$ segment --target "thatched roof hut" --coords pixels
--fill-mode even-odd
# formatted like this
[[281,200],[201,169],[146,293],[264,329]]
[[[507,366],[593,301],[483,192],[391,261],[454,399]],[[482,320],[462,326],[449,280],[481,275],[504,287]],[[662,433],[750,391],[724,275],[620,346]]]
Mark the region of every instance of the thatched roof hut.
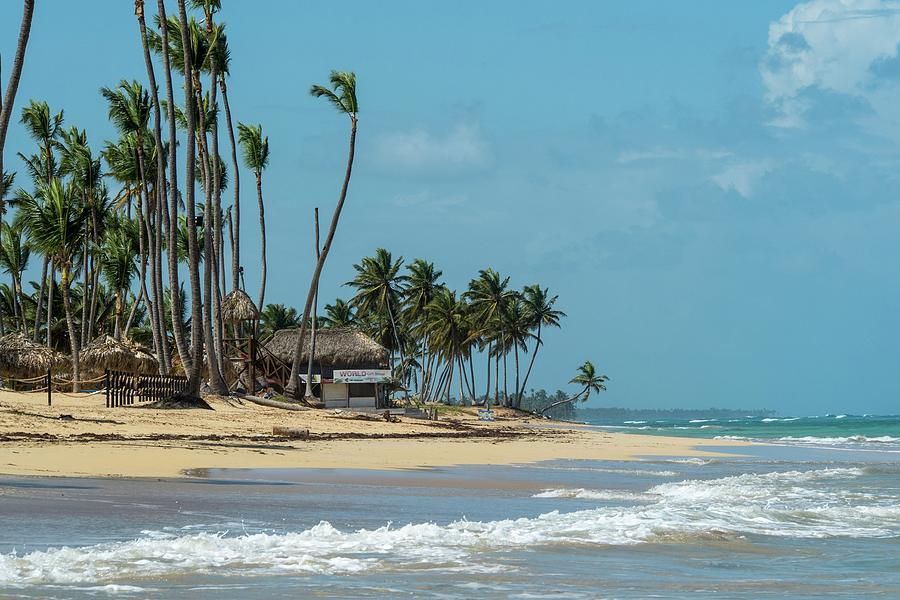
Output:
[[225,321],[233,323],[247,321],[256,321],[259,317],[259,310],[248,295],[241,290],[235,289],[224,297],[222,301],[222,316]]
[[68,359],[62,354],[53,349],[33,342],[23,334],[18,332],[8,334],[0,339],[0,372],[8,376],[24,378],[35,377],[46,374],[49,369],[57,369],[68,366]]
[[[389,355],[388,350],[360,331],[353,328],[329,328],[316,330],[316,349],[314,361],[320,364],[348,368],[368,368],[387,367]],[[271,340],[266,344],[266,348],[287,364],[292,364],[299,331],[299,328],[278,330]],[[310,346],[311,331],[307,330],[304,342],[304,347],[301,362],[308,361]]]
[[152,355],[130,341],[118,341],[108,335],[104,335],[95,339],[83,349],[80,355],[80,365],[83,373],[92,374],[102,374],[105,369],[117,370],[145,374],[150,374],[158,372],[158,362]]

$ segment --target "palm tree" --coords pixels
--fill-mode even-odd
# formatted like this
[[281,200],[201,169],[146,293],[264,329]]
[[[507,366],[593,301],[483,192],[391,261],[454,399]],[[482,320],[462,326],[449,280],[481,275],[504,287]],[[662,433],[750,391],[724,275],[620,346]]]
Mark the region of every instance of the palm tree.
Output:
[[421,358],[419,362],[420,374],[418,384],[420,397],[425,391],[423,388],[426,384],[425,370],[428,345],[428,336],[423,325],[426,307],[433,300],[440,285],[439,280],[443,272],[435,268],[434,264],[423,259],[416,259],[407,266],[408,275],[405,296],[405,320],[409,324],[411,332],[422,338],[416,341],[421,349]]
[[31,250],[29,244],[23,240],[22,229],[0,221],[0,266],[4,272],[9,274],[12,280],[13,310],[10,314],[15,318],[17,317],[23,333],[26,331],[25,313],[22,284],[22,275],[27,266]]
[[520,349],[527,353],[527,342],[533,337],[530,332],[531,320],[521,294],[516,293],[506,305],[503,315],[505,326],[506,341],[504,347],[513,347],[515,372],[515,393],[511,403],[513,407],[518,408],[520,395],[519,374],[520,376],[519,355]]
[[[168,213],[165,217],[167,227],[166,248],[175,249],[178,225],[178,214],[180,198],[177,175],[177,131],[171,66],[172,60],[171,43],[168,36],[168,26],[163,26],[159,35],[159,47],[157,51],[162,57],[166,99],[165,103],[168,139],[168,182],[169,194]],[[199,383],[199,365],[194,363],[194,355],[199,349],[189,347],[186,329],[181,319],[173,319],[172,324],[175,341],[183,367],[191,382],[191,392],[195,392]],[[169,276],[169,305],[177,307],[180,312],[185,310],[183,288],[179,281],[178,260],[175,252],[167,251],[167,257]],[[164,0],[157,0],[158,23],[168,24],[169,20],[166,15]],[[193,289],[194,273],[198,267],[192,263],[189,267],[189,276]],[[152,48],[154,37],[151,33],[148,37],[148,43]],[[192,298],[192,317],[197,301]],[[193,187],[189,178],[187,188]],[[193,192],[191,188],[191,200],[193,200]],[[193,213],[190,218],[192,223],[194,218]],[[191,342],[195,341],[191,332]],[[194,144],[191,138],[189,145]]]
[[[138,170],[138,199],[137,212],[139,227],[140,276],[141,296],[147,303],[154,345],[162,373],[168,370],[168,351],[163,330],[164,324],[161,299],[162,291],[158,268],[162,264],[156,252],[161,249],[158,239],[158,233],[153,226],[157,201],[151,201],[147,187],[149,181],[158,184],[158,165],[161,159],[155,155],[163,149],[153,146],[152,168],[145,150],[145,142],[150,141],[147,133],[152,108],[150,95],[139,82],[122,80],[115,89],[101,88],[100,93],[107,100],[109,119],[123,135],[134,136]],[[151,288],[148,294],[146,282],[146,274],[148,261],[150,265]],[[131,204],[129,200],[129,217]]]
[[[503,278],[494,270],[490,268],[479,271],[479,277],[471,281],[465,295],[472,307],[474,319],[481,324],[479,333],[488,343],[487,389],[486,396],[490,394],[490,362],[493,355],[497,372],[495,376],[495,402],[499,402],[499,359],[501,355],[505,358],[507,352],[505,335],[504,312],[506,305],[516,293],[508,289],[509,277]],[[506,394],[506,370],[504,365],[504,388],[505,400],[509,403]]]
[[0,104],[0,200],[4,197],[6,189],[4,184],[6,175],[3,158],[6,136],[14,105],[20,79],[24,64],[24,59],[31,28],[34,6],[34,0],[24,0],[23,7],[23,12],[15,55],[12,64],[12,68],[5,93]]
[[353,305],[338,297],[333,304],[326,304],[324,308],[325,314],[320,320],[322,328],[330,328],[353,327],[357,326],[358,322]]
[[60,283],[68,329],[73,371],[73,391],[78,391],[80,383],[79,345],[75,330],[71,298],[71,275],[74,265],[73,260],[81,245],[87,215],[80,204],[73,186],[64,187],[59,178],[55,178],[48,184],[39,186],[38,195],[42,201],[23,206],[25,225],[34,245],[47,256],[51,257],[60,272]]
[[256,183],[261,239],[261,279],[258,306],[264,306],[264,301],[267,271],[266,250],[266,239],[264,206],[262,190],[262,173],[268,165],[269,157],[268,137],[263,137],[261,125],[248,125],[238,122],[238,138],[243,154],[244,165],[253,171],[256,179]]
[[533,368],[538,351],[542,344],[542,327],[560,327],[560,319],[567,315],[563,312],[555,309],[554,306],[558,299],[557,295],[550,296],[549,290],[536,284],[525,287],[522,296],[531,326],[535,331],[535,343],[530,362],[521,386],[517,393],[517,406],[521,405],[522,396]]
[[374,257],[364,257],[360,263],[352,265],[357,273],[353,280],[345,284],[353,287],[357,290],[355,295],[351,300],[361,318],[365,318],[371,315],[376,320],[382,320],[386,316],[393,335],[392,349],[397,349],[399,353],[401,368],[404,362],[403,347],[397,321],[398,310],[404,293],[404,287],[407,277],[399,273],[403,263],[403,257],[394,260],[390,252],[382,248],[377,248]]
[[[32,100],[22,111],[20,121],[24,126],[30,137],[38,143],[41,154],[37,161],[30,161],[32,176],[40,172],[43,180],[49,185],[55,174],[55,160],[53,152],[64,119],[62,110],[53,116],[47,103]],[[53,299],[54,275],[55,267],[50,268],[50,258],[45,254],[42,269],[41,282],[35,315],[34,332],[34,340],[37,341],[41,316],[41,307],[44,301],[45,290],[47,290],[48,268],[50,277],[50,286],[47,292],[47,345],[50,346],[52,341],[51,330]],[[36,186],[39,181],[35,180]]]
[[348,190],[354,160],[357,129],[358,104],[356,89],[356,75],[352,72],[332,71],[330,77],[331,88],[317,85],[311,86],[310,93],[315,97],[323,97],[342,114],[347,115],[350,119],[351,125],[348,160],[339,198],[333,214],[328,233],[315,267],[308,293],[294,355],[289,385],[297,395],[300,389],[299,373],[304,337],[322,270],[332,245]]
[[295,308],[291,307],[287,307],[283,304],[268,304],[260,314],[260,321],[261,331],[263,336],[269,336],[279,330],[297,327],[299,323],[299,316]]
[[610,379],[605,375],[598,375],[593,364],[589,361],[585,361],[578,369],[578,374],[568,382],[584,386],[582,390],[572,397],[552,403],[540,409],[539,414],[543,415],[554,407],[564,404],[577,401],[585,402],[589,397],[591,393],[598,393],[607,389],[605,383]]
[[134,276],[138,273],[135,261],[137,232],[133,225],[133,221],[121,219],[112,226],[107,228],[103,240],[102,254],[100,263],[102,272],[106,283],[115,295],[115,313],[114,338],[121,341],[122,325],[122,318],[126,296]]

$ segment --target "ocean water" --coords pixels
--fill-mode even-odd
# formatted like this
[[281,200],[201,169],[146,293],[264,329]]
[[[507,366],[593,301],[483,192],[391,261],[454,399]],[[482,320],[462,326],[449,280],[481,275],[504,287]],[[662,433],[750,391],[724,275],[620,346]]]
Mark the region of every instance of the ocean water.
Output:
[[828,414],[819,416],[757,417],[679,420],[595,420],[587,423],[605,428],[645,434],[670,435],[732,440],[749,440],[781,445],[858,450],[900,451],[900,416]]
[[776,445],[739,448],[741,454],[717,458],[659,458],[629,462],[558,461],[534,464],[384,472],[321,470],[198,471],[189,480],[115,480],[0,477],[0,598],[357,598],[691,598],[706,596],[733,598],[900,598],[900,456],[892,451]]

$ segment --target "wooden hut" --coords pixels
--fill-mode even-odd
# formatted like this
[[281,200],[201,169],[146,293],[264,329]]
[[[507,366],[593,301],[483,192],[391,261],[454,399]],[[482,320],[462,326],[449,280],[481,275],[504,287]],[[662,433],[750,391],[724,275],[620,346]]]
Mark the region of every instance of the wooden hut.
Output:
[[151,354],[130,341],[119,341],[108,335],[104,335],[95,339],[82,350],[80,356],[80,365],[83,373],[95,376],[103,374],[106,369],[142,374],[153,374],[158,373],[158,362]]
[[[326,408],[344,408],[368,409],[383,408],[386,402],[385,388],[391,381],[388,350],[360,331],[353,328],[317,329],[315,353],[313,360],[312,379],[319,391],[319,397],[324,401]],[[284,329],[276,332],[265,348],[286,364],[292,365],[299,329]],[[304,342],[301,360],[301,377],[306,381],[311,336],[308,330]]]
[[243,290],[236,289],[225,296],[222,301],[222,316],[225,322],[232,323],[252,322],[259,319],[259,310],[247,294]]
[[34,342],[21,333],[17,332],[8,334],[0,339],[0,371],[4,376],[16,378],[30,378],[48,374],[48,370],[62,369],[68,366],[68,359],[56,350]]

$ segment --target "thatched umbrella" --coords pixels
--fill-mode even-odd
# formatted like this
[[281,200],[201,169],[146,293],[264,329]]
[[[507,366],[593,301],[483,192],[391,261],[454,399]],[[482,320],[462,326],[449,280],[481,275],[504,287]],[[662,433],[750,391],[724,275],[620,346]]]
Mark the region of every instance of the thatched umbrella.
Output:
[[16,332],[0,338],[0,370],[9,377],[27,378],[45,375],[49,369],[57,369],[68,365],[68,361],[65,356],[53,349],[33,342],[23,334]]
[[130,341],[118,341],[108,335],[104,335],[95,339],[82,350],[80,357],[82,370],[86,373],[97,375],[101,374],[107,369],[125,371],[133,373],[150,374],[158,372],[158,362],[153,356]]
[[237,323],[247,321],[256,321],[259,317],[259,310],[248,295],[241,290],[235,289],[224,297],[222,301],[222,316],[225,321],[231,323]]
[[[314,361],[320,364],[345,368],[384,368],[388,366],[389,351],[361,331],[350,327],[318,329],[316,333],[316,344]],[[272,339],[266,344],[266,348],[287,364],[292,364],[299,330],[295,328],[276,331]],[[303,365],[307,365],[310,348],[310,331],[306,332],[301,360]]]

